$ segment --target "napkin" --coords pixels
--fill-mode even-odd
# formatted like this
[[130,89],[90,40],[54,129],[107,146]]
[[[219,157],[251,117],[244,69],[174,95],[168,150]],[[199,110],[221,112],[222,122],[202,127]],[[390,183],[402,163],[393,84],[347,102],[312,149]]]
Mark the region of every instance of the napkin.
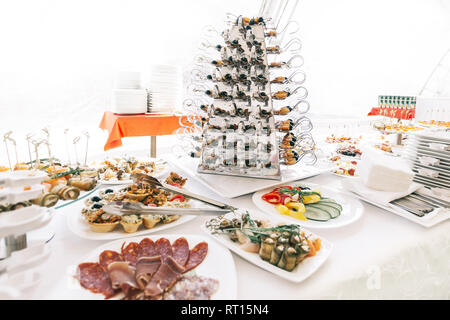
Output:
[[385,206],[389,206],[389,202],[406,196],[416,191],[422,187],[422,185],[414,182],[412,183],[407,191],[399,192],[392,192],[380,191],[372,189],[368,187],[363,184],[360,178],[356,178],[352,179],[347,179],[342,182],[342,186],[346,189],[359,195],[362,197]]

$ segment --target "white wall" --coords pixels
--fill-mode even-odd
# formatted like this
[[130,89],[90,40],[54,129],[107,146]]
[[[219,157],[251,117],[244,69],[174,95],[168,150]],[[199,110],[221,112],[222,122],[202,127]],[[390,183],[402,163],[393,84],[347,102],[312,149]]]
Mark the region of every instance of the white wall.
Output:
[[[109,107],[114,75],[117,70],[131,68],[144,71],[152,63],[176,63],[187,67],[195,54],[203,26],[210,24],[221,25],[226,12],[252,16],[258,12],[260,1],[224,0],[170,0],[160,1],[138,0],[11,0],[0,2],[0,134],[11,129],[15,131],[17,139],[23,142],[22,133],[48,125],[57,128],[71,127],[76,134],[87,128],[96,132],[98,143],[93,148],[100,150],[105,137],[96,131],[102,112]],[[303,42],[302,52],[308,77],[306,85],[310,92],[312,111],[318,114],[363,115],[374,105],[379,94],[405,95],[417,95],[429,73],[450,44],[450,0],[444,0],[365,0],[301,0],[294,17],[301,23],[300,36]],[[4,148],[0,146],[0,163],[4,163]]]
[[379,0],[375,1],[347,0],[334,1],[330,0],[307,0],[300,3],[296,16],[303,26],[301,34],[304,43],[303,50],[306,60],[305,65],[309,75],[308,84],[313,111],[318,113],[351,114],[363,115],[376,104],[378,95],[417,95],[421,89],[430,73],[441,57],[450,46],[450,1],[404,0]]

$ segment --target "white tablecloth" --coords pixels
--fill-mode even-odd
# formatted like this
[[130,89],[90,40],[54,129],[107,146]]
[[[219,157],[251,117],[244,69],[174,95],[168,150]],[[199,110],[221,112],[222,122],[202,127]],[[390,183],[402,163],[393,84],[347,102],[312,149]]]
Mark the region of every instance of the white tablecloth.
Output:
[[[312,231],[334,243],[334,248],[329,258],[320,269],[304,282],[296,284],[280,278],[260,268],[233,254],[236,266],[238,287],[238,299],[382,299],[423,299],[450,299],[450,220],[428,229],[395,215],[368,204],[364,203],[365,213],[356,223],[342,228],[327,230],[316,229]],[[36,288],[27,292],[23,297],[27,299],[52,299],[60,297],[62,293],[70,287],[67,277],[82,260],[87,253],[105,242],[82,239],[71,232],[66,225],[65,216],[71,206],[58,210],[52,225],[56,232],[54,239],[50,242],[52,246],[51,256],[42,267],[42,280]],[[251,200],[251,194],[234,199],[223,199],[197,182],[191,179],[190,183],[191,191],[229,203],[235,206],[247,208],[251,211],[257,210]],[[197,234],[202,233],[200,226],[207,218],[199,217],[187,223],[158,234]],[[341,178],[327,173],[305,180],[331,187],[339,187]]]

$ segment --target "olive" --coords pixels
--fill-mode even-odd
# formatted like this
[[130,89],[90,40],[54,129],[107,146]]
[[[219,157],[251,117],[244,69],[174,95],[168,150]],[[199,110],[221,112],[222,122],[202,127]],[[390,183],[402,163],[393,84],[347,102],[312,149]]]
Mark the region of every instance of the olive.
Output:
[[91,198],[91,201],[96,202],[98,202],[102,200],[100,197],[96,196],[95,196]]
[[104,192],[106,194],[115,192],[111,189],[106,189]]
[[94,204],[93,204],[91,208],[94,209],[98,209],[102,208],[103,205],[98,203]]

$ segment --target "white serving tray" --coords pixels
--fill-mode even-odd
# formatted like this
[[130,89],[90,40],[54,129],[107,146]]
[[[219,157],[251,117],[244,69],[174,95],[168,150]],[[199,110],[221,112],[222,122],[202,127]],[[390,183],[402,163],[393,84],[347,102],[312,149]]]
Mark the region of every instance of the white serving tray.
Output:
[[[251,253],[243,250],[238,243],[231,241],[227,235],[221,234],[213,234],[210,232],[204,223],[201,227],[202,231],[203,231],[213,238],[238,255],[257,266],[282,278],[295,283],[300,283],[309,277],[319,269],[322,264],[326,261],[331,253],[333,246],[333,244],[327,240],[319,236],[321,240],[321,248],[315,256],[307,258],[295,267],[293,271],[287,271],[275,266],[268,262],[261,259],[257,253]],[[265,219],[264,218],[251,212],[251,217],[257,219]],[[305,229],[302,229],[308,234],[315,234]]]
[[267,188],[273,187],[294,181],[308,178],[326,172],[331,171],[333,168],[329,166],[322,166],[320,165],[310,166],[298,164],[297,165],[285,167],[281,169],[281,180],[272,180],[257,178],[252,178],[198,173],[197,168],[199,160],[188,156],[176,156],[172,154],[165,156],[165,159],[174,166],[185,172],[190,176],[222,197],[233,198],[252,193]]
[[361,196],[355,193],[351,192],[353,195],[361,200],[390,212],[407,219],[413,222],[428,228],[436,225],[450,218],[450,210],[445,211],[444,209],[439,212],[433,212],[427,215],[434,215],[431,217],[429,216],[419,217],[413,214],[403,210],[399,208],[394,208],[380,204],[368,199]]
[[24,190],[23,187],[8,187],[0,190],[0,203],[8,203],[12,204],[37,198],[42,193],[44,189],[43,185],[36,184],[30,186],[29,190]]
[[23,170],[18,170],[16,171],[8,171],[0,173],[0,186],[7,187],[21,187],[30,185],[39,184],[44,180],[48,179],[48,175],[43,171]]
[[7,212],[1,214],[0,219],[0,238],[10,235],[20,235],[45,226],[50,222],[54,214],[54,210],[52,209],[32,205],[32,206],[19,209]]

